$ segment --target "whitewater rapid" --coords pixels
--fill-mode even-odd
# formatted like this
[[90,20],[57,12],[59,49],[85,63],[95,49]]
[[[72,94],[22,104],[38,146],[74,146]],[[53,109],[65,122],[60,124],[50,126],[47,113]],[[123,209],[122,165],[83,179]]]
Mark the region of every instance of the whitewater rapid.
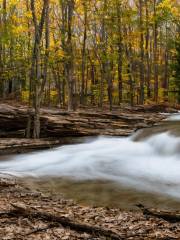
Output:
[[0,162],[0,174],[9,174],[21,177],[31,176],[34,177],[64,177],[81,181],[88,180],[109,180],[121,185],[131,187],[140,190],[165,194],[175,197],[180,197],[180,137],[172,135],[168,132],[157,134],[136,142],[136,135],[128,138],[106,137],[100,137],[92,141],[88,141],[82,144],[68,145],[56,148],[48,151],[12,156],[9,160]]

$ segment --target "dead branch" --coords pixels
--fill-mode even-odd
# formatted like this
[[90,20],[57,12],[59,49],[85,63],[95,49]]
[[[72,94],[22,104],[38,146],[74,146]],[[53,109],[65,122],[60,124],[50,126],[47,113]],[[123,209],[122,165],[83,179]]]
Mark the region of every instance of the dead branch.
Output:
[[139,205],[135,205],[142,210],[143,214],[147,216],[151,216],[159,218],[167,221],[171,223],[173,223],[180,222],[180,213],[174,213],[163,211],[159,211],[159,210],[144,208],[146,207],[141,204],[137,204]]
[[69,218],[63,217],[48,213],[32,209],[28,208],[25,206],[17,204],[12,204],[12,205],[14,209],[10,210],[9,213],[12,216],[22,216],[28,218],[34,218],[39,219],[50,222],[54,222],[57,223],[65,228],[71,228],[69,229],[74,230],[77,232],[85,232],[91,235],[97,236],[101,236],[112,239],[113,240],[119,240],[126,239],[126,237],[125,236],[121,236],[117,234],[110,230],[106,230],[102,228],[96,226],[86,225],[88,224],[83,224],[71,221]]
[[38,233],[47,231],[48,230],[54,228],[59,227],[59,224],[55,223],[51,223],[53,224],[48,224],[48,226],[40,228],[37,228],[25,234],[25,236],[27,236]]

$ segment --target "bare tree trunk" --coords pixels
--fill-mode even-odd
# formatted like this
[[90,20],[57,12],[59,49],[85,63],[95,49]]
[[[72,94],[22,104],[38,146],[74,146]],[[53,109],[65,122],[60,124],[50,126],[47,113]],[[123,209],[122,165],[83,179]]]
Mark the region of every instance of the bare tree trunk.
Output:
[[139,19],[140,35],[140,94],[139,103],[142,104],[144,103],[144,37],[143,33],[144,29],[143,24],[143,4],[142,0],[139,0]]
[[80,101],[81,99],[81,104],[84,104],[85,102],[85,76],[86,60],[86,48],[87,32],[87,8],[86,1],[87,0],[83,1],[84,17],[84,32],[83,41],[82,58],[82,72],[81,89],[81,96]]
[[[132,48],[131,43],[126,43],[125,45],[125,49],[127,60],[128,58],[127,72],[129,80],[129,84],[130,92],[129,90],[130,96],[130,105],[133,106],[134,104],[134,91],[135,93],[134,86],[135,80],[133,69],[133,65]],[[125,27],[125,33],[127,36],[128,32],[127,34],[127,30]]]
[[[109,105],[110,110],[112,110],[112,87],[113,89],[112,82],[111,69],[110,64],[111,66],[110,61],[108,58],[107,52],[108,40],[108,33],[107,33],[105,17],[107,13],[107,0],[104,0],[103,11],[102,28],[101,33],[102,49],[102,68],[101,85],[101,90],[102,91],[103,87],[103,80],[105,79],[107,83],[107,91],[108,95]],[[103,95],[102,92],[101,92],[101,105],[102,105],[103,98],[102,100]]]
[[[32,90],[33,90],[32,94],[34,111],[33,132],[33,138],[35,138],[35,139],[40,137],[40,94],[42,94],[40,90],[41,71],[40,64],[40,45],[42,37],[43,29],[45,21],[47,10],[48,5],[49,7],[49,0],[44,0],[43,4],[43,8],[41,14],[40,22],[38,24],[38,22],[35,9],[35,1],[31,0],[31,10],[33,18],[34,28],[35,32],[34,39],[34,46],[32,56],[31,75],[32,83]],[[29,119],[28,122],[28,128],[31,128],[30,123]],[[27,129],[27,134],[29,134],[30,130],[31,129]]]
[[[45,86],[47,82],[48,74],[48,70],[49,54],[50,39],[50,35],[49,24],[50,24],[49,13],[50,9],[49,8],[49,3],[46,8],[45,23],[45,49],[44,66],[44,71],[43,80],[41,86],[41,94],[44,90]],[[40,97],[40,103],[42,100],[42,96],[38,96]]]
[[73,54],[72,37],[72,20],[74,9],[74,0],[68,0],[67,11],[68,18],[67,21],[67,52],[68,58],[66,67],[67,75],[68,94],[68,110],[70,111],[74,110],[73,102],[74,94],[74,68],[73,63],[74,59]]
[[147,97],[150,98],[151,96],[151,90],[150,86],[151,74],[150,64],[149,47],[149,39],[150,35],[149,30],[149,15],[148,4],[148,0],[145,0],[146,17],[146,30],[145,43],[145,47],[146,63],[147,64],[146,71],[146,77],[147,93]]
[[163,80],[164,96],[166,102],[168,99],[168,95],[169,79],[169,57],[168,44],[167,40],[168,36],[168,32],[167,23],[166,24],[166,41],[165,43],[166,47],[165,45],[164,60],[164,82]]
[[[4,76],[3,78],[4,66],[6,62],[6,52],[5,54],[6,49],[5,48],[5,44],[2,42],[0,42],[0,75],[2,72],[2,76],[0,76],[0,81],[1,81],[0,83],[1,95],[4,99],[6,96],[6,84]],[[6,28],[7,22],[6,24],[7,18],[7,0],[3,0],[2,3],[2,8],[1,6],[2,12],[2,18],[0,15],[1,20],[0,21],[0,26],[2,27],[1,29],[3,34],[6,34],[7,29]]]
[[[66,53],[67,52],[66,39],[65,34],[66,36],[67,28],[67,2],[63,1],[65,0],[60,0],[61,14],[62,16],[60,29],[61,33],[61,46],[62,50]],[[64,107],[66,103],[65,99],[66,91],[65,87],[66,88],[67,73],[66,66],[67,68],[66,60],[64,57],[63,66],[63,78],[62,93],[63,105]]]
[[107,61],[107,65],[106,72],[107,70],[106,75],[107,75],[106,78],[108,82],[108,93],[109,103],[109,107],[110,111],[112,111],[113,99],[112,93],[113,87],[112,76],[111,72],[112,72],[111,68],[111,64],[112,66],[113,68],[113,63],[112,65],[110,61],[110,60]]
[[122,62],[123,53],[122,32],[122,8],[121,4],[118,0],[116,3],[117,9],[117,16],[118,22],[117,20],[118,26],[118,104],[120,105],[122,103],[123,93],[123,85],[122,74],[122,70],[123,60]]
[[74,109],[73,103],[74,93],[74,65],[74,56],[73,52],[72,33],[72,25],[73,21],[74,7],[75,3],[74,0],[69,0],[63,1],[65,0],[60,0],[61,11],[62,15],[61,34],[61,43],[63,51],[66,53],[66,57],[64,59],[64,68],[63,72],[64,76],[63,85],[63,101],[65,104],[65,79],[67,84],[68,104],[68,110],[71,111]]
[[157,102],[158,102],[158,98],[159,92],[158,94],[159,90],[158,92],[159,85],[158,80],[159,82],[158,73],[158,27],[157,23],[156,4],[157,4],[156,1],[158,0],[154,0],[153,4],[154,12],[154,31],[153,29],[154,35],[154,48],[153,53],[154,51],[154,101]]

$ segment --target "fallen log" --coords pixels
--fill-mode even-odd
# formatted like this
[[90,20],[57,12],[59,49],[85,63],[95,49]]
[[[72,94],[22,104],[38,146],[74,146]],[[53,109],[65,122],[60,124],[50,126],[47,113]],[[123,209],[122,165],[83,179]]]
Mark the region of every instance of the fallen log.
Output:
[[137,206],[137,207],[141,209],[141,210],[145,216],[151,216],[162,219],[171,223],[173,223],[180,222],[180,213],[173,213],[165,211],[162,211],[154,209],[149,209],[144,206],[145,205],[139,204],[135,206]]

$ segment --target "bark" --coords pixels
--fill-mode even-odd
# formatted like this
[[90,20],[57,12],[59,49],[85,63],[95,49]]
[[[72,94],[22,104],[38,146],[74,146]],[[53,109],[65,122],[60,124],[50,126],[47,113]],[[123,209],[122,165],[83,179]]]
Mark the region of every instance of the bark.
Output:
[[[61,33],[61,47],[64,52],[64,53],[68,53],[67,52],[66,46],[67,48],[66,40],[65,36],[67,31],[67,6],[64,1],[65,0],[61,0],[60,2],[61,10],[61,16],[62,14],[61,21],[60,31]],[[62,79],[63,77],[62,88],[62,99],[63,105],[64,107],[66,103],[65,98],[66,93],[65,89],[67,80],[67,72],[66,67],[67,67],[66,63],[66,59],[64,57],[63,62],[63,74]]]
[[103,79],[104,81],[104,78],[107,83],[107,89],[109,104],[110,112],[112,109],[112,92],[113,86],[111,72],[111,63],[109,59],[108,60],[109,56],[107,55],[108,37],[108,33],[106,28],[106,24],[105,17],[107,13],[107,0],[104,0],[103,7],[102,27],[101,33],[102,51],[102,68],[101,85],[101,106],[102,108],[103,94]]
[[[133,69],[133,63],[132,48],[131,43],[127,44],[126,42],[125,47],[126,56],[128,60],[127,68],[127,72],[129,80],[129,89],[130,101],[130,105],[133,106],[134,104],[134,94],[135,90],[134,87],[135,83],[135,79]],[[127,30],[125,27],[125,33],[127,36],[128,32],[127,34]]]
[[[47,82],[48,74],[48,68],[49,54],[50,38],[50,31],[49,27],[50,23],[49,14],[50,10],[49,7],[49,3],[48,3],[46,8],[45,19],[45,49],[44,66],[44,71],[43,80],[41,85],[41,89],[40,92],[42,93],[44,90],[45,86]],[[42,96],[38,96],[40,97],[40,102],[42,102]]]
[[[7,29],[7,0],[3,0],[2,3],[2,7],[1,7],[3,11],[2,12],[2,18],[0,15],[0,19],[3,19],[1,20],[0,21],[0,25],[2,33],[6,33]],[[4,72],[4,66],[6,62],[6,52],[5,45],[4,43],[0,41],[0,74]],[[1,96],[3,98],[7,97],[6,96],[7,89],[6,86],[6,81],[4,77],[2,76],[0,76],[1,86],[0,84]]]
[[[49,5],[49,0],[44,0],[43,4],[43,8],[41,13],[41,17],[39,23],[38,22],[35,9],[35,1],[31,0],[31,10],[33,18],[34,30],[35,30],[34,41],[34,46],[32,56],[31,74],[32,84],[32,96],[29,96],[32,98],[34,110],[33,132],[33,138],[35,138],[35,139],[40,137],[40,112],[39,114],[40,106],[40,97],[41,93],[40,84],[41,77],[40,60],[40,45],[42,37],[43,29],[47,12],[47,9]],[[28,128],[26,133],[30,132]],[[29,129],[29,120],[28,122],[28,127]],[[28,134],[27,135],[28,138]]]
[[154,101],[157,102],[158,102],[159,91],[158,87],[159,89],[159,84],[158,80],[159,82],[158,69],[158,32],[157,15],[156,10],[157,0],[155,0],[153,1],[154,15],[154,27],[153,31],[154,37],[154,47],[153,51],[154,57]]
[[147,64],[146,71],[146,77],[147,93],[147,97],[150,98],[151,96],[151,90],[150,86],[151,74],[150,58],[149,47],[149,43],[150,39],[149,41],[150,36],[149,27],[149,19],[148,0],[145,1],[146,17],[146,30],[145,43],[145,47],[146,63]]
[[123,87],[122,74],[123,60],[122,62],[123,53],[122,32],[122,21],[121,17],[122,11],[121,7],[122,7],[120,3],[118,1],[117,4],[117,9],[118,25],[118,94],[119,92],[118,99],[118,104],[120,105],[122,103],[123,93]]
[[57,73],[53,67],[53,75],[55,82],[56,88],[58,92],[58,106],[62,106],[63,104],[63,95],[62,91],[63,87],[63,85],[62,87],[63,83],[62,78],[64,77],[61,77],[59,71]]
[[74,9],[74,4],[75,4],[74,0],[68,0],[67,7],[67,45],[67,53],[68,59],[66,63],[67,82],[68,92],[68,109],[69,111],[73,111],[74,109],[74,89],[75,85],[74,78],[74,65],[73,67],[74,62],[72,37],[72,28]]
[[140,92],[139,103],[142,104],[144,103],[144,35],[143,33],[144,29],[143,24],[143,4],[142,0],[139,0],[139,20],[140,36]]
[[164,95],[164,100],[166,101],[168,100],[168,96],[169,80],[169,58],[168,43],[168,31],[167,22],[166,24],[166,40],[165,44],[164,59],[164,77],[163,81]]
[[87,33],[87,8],[86,1],[83,2],[84,18],[84,33],[83,40],[82,57],[82,64],[81,68],[82,73],[81,86],[81,104],[84,104],[85,102],[85,77],[86,61],[86,49]]

